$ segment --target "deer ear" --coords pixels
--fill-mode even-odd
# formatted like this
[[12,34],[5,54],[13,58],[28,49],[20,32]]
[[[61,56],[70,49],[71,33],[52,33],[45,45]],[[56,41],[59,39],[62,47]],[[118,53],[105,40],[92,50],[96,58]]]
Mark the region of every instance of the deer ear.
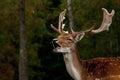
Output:
[[75,35],[75,42],[78,42],[79,41],[84,37],[85,33],[79,33]]

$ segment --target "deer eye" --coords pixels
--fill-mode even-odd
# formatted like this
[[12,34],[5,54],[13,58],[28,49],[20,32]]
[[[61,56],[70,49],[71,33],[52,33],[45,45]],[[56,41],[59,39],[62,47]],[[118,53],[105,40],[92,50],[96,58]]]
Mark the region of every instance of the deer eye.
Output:
[[69,39],[66,40],[71,41],[73,40],[69,38]]

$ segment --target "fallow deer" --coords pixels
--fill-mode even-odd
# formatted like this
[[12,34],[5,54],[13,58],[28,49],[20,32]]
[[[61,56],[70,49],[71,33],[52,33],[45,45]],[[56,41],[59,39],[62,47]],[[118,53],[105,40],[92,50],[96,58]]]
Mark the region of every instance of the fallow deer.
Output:
[[61,12],[59,16],[59,20],[58,29],[51,24],[51,27],[60,34],[57,38],[53,39],[52,44],[53,42],[54,50],[55,52],[62,53],[63,55],[63,56],[67,71],[71,77],[75,80],[120,80],[120,58],[115,57],[107,58],[95,58],[88,60],[83,60],[79,57],[79,53],[77,47],[76,48],[76,43],[82,39],[86,33],[99,33],[106,30],[109,30],[109,26],[110,26],[112,22],[112,18],[115,12],[113,9],[111,13],[110,13],[104,8],[102,8],[103,12],[103,20],[101,26],[99,28],[94,30],[93,27],[89,29],[84,31],[76,32],[71,28],[70,27],[70,32],[66,31],[63,30],[65,25],[64,23],[63,25],[63,21],[65,18],[66,9],[62,12]]

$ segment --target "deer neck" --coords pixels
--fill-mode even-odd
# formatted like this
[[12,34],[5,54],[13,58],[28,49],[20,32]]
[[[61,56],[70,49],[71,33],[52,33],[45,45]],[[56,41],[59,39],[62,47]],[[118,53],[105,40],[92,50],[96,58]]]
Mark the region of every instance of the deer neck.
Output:
[[82,62],[79,56],[78,50],[77,49],[75,45],[73,48],[72,47],[68,53],[64,53],[63,55],[65,64],[68,72],[72,77],[73,79],[78,80],[82,80],[82,76],[81,78],[82,72],[82,65],[81,67]]

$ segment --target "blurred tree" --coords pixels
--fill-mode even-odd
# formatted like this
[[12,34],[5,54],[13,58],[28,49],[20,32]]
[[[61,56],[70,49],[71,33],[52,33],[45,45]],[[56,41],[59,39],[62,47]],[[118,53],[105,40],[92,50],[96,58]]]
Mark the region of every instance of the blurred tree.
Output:
[[71,0],[67,0],[67,4],[69,16],[69,27],[72,28],[74,27],[73,16],[72,8],[72,4]]
[[20,51],[19,55],[20,53],[19,58],[19,80],[28,80],[28,75],[27,68],[28,70],[27,65],[28,63],[27,62],[28,58],[27,60],[27,56],[26,43],[27,40],[26,39],[26,34],[25,21],[25,0],[20,0],[20,6],[19,10],[21,11],[19,11],[20,13],[19,17],[20,15]]

